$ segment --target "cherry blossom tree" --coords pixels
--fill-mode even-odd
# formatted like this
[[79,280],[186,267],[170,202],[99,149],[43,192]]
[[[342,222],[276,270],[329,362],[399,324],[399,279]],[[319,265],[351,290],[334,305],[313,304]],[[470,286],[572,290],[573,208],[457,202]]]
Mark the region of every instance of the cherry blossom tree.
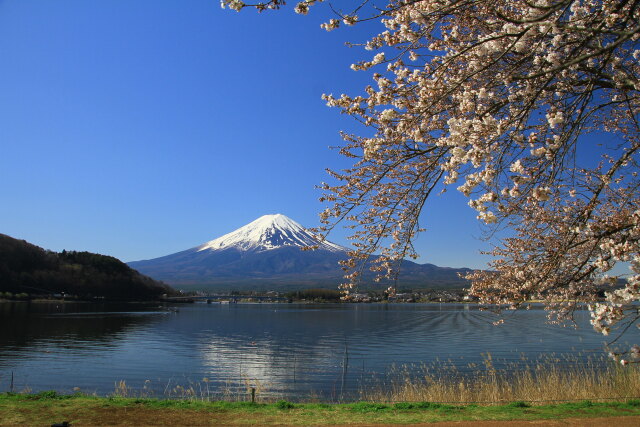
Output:
[[[345,265],[350,288],[357,280],[363,260],[379,252],[374,268],[380,276],[393,277],[402,258],[417,256],[411,242],[421,229],[418,220],[431,195],[454,188],[463,193],[489,232],[508,229],[507,238],[496,239],[490,270],[471,273],[471,292],[485,302],[516,307],[535,298],[544,301],[558,320],[570,318],[579,304],[589,303],[594,328],[604,334],[640,325],[637,302],[640,298],[640,182],[638,178],[640,89],[640,0],[361,0],[350,3],[350,10],[334,10],[336,16],[321,26],[329,31],[366,20],[380,20],[382,29],[362,46],[372,52],[370,60],[353,64],[353,70],[372,72],[373,83],[357,95],[322,95],[329,106],[337,107],[371,129],[366,136],[345,134],[340,153],[354,161],[347,170],[329,171],[336,183],[322,184],[323,200],[329,207],[321,215],[320,233],[327,233],[340,221],[353,228],[354,249]],[[253,5],[260,10],[280,8],[286,2],[277,0],[248,6],[237,0],[222,0],[222,4],[236,10]],[[621,261],[632,269],[622,284],[610,271]],[[305,14],[321,0],[305,0],[294,6],[297,13]],[[640,357],[640,348],[634,346],[621,361],[624,365]],[[611,286],[602,299],[597,297],[603,286]]]

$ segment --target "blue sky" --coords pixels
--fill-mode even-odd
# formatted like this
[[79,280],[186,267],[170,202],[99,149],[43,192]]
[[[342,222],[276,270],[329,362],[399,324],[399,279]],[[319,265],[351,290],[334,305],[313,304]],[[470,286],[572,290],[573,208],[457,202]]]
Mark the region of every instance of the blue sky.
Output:
[[[318,28],[329,12],[320,5],[307,16],[295,15],[289,8],[275,13],[235,12],[221,9],[216,0],[95,0],[0,0],[0,232],[54,250],[85,250],[112,255],[126,261],[152,258],[183,250],[219,236],[268,213],[283,213],[306,226],[317,225],[317,213],[321,210],[315,185],[329,179],[323,169],[348,166],[332,147],[341,144],[339,130],[357,131],[355,121],[328,107],[320,100],[321,93],[359,93],[370,80],[370,73],[351,71],[348,65],[371,54],[345,45],[344,41],[361,42],[379,25],[374,23],[328,32]],[[435,199],[421,222],[429,229],[415,242],[422,261],[444,266],[484,267],[486,259],[477,252],[485,247],[475,215],[462,196],[453,190]],[[347,232],[339,230],[329,239],[345,245]]]

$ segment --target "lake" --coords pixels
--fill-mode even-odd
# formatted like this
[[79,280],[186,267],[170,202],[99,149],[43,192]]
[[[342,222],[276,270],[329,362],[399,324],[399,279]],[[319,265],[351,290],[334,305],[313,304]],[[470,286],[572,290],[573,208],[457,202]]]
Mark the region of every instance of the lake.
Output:
[[[119,389],[133,395],[169,397],[194,393],[198,396],[243,398],[250,387],[255,387],[260,397],[296,399],[315,397],[331,401],[354,398],[360,388],[369,386],[402,365],[416,366],[430,364],[453,366],[464,375],[474,363],[480,367],[490,354],[495,367],[508,369],[525,358],[530,361],[540,357],[571,355],[581,361],[591,358],[602,359],[604,337],[592,331],[587,310],[576,312],[577,329],[546,324],[546,312],[538,305],[531,309],[505,312],[505,324],[494,326],[497,316],[472,304],[196,304],[173,305],[62,303],[0,303],[0,391],[10,391],[12,374],[14,391],[33,391],[54,390],[66,393],[77,391],[107,395]],[[634,327],[622,340],[640,343],[640,335]]]

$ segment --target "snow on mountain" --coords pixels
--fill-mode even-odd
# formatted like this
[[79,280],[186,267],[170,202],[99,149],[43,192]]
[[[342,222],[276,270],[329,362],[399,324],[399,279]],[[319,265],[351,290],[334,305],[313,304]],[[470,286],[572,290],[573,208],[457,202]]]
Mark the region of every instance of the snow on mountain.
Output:
[[285,215],[279,214],[273,214],[263,216],[244,226],[232,232],[205,243],[196,248],[198,252],[210,250],[222,250],[231,248],[243,251],[264,251],[289,246],[305,247],[317,245],[319,248],[333,252],[343,252],[348,249],[328,241],[321,241],[299,224]]
[[[334,288],[343,281],[344,273],[338,262],[347,259],[347,248],[327,241],[321,241],[299,224],[284,215],[276,214],[263,216],[232,232],[198,246],[154,259],[129,262],[131,267],[146,275],[175,285],[196,286],[212,289],[225,288],[272,289],[322,287]],[[471,270],[438,267],[430,264],[418,264],[404,260],[398,283],[410,286],[462,287],[467,283],[457,275]],[[365,268],[363,280],[373,285],[373,275]],[[302,252],[301,247],[316,246],[318,250]]]

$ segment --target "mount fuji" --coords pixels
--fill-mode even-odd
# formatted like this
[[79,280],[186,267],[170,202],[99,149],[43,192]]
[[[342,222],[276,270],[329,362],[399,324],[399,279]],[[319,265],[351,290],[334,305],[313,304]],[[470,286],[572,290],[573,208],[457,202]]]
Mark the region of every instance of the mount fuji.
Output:
[[238,229],[221,237],[205,243],[197,248],[199,252],[207,250],[212,251],[230,249],[232,248],[244,252],[259,252],[291,246],[296,246],[302,248],[319,244],[319,249],[331,252],[343,252],[349,249],[327,241],[321,241],[296,222],[281,213],[274,215],[265,215]]
[[[133,268],[151,277],[171,284],[210,289],[248,288],[257,290],[271,288],[336,287],[342,280],[343,273],[337,262],[347,258],[347,248],[325,240],[320,240],[298,223],[282,214],[265,215],[234,231],[190,249],[158,258],[127,263]],[[439,267],[431,264],[418,264],[404,260],[399,283],[406,285],[425,287],[463,287],[468,283],[458,277],[459,273],[471,270]],[[317,246],[315,250],[302,251],[302,247]]]

